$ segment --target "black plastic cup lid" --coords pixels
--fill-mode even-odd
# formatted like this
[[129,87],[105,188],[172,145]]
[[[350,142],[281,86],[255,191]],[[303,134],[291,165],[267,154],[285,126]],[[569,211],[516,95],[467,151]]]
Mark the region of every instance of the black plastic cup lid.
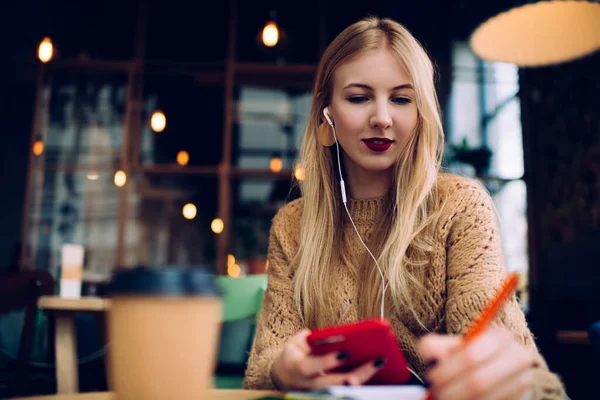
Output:
[[107,291],[109,296],[130,295],[173,296],[188,296],[221,297],[215,282],[215,276],[205,266],[181,267],[165,265],[159,267],[141,266],[130,268],[119,268],[113,275]]

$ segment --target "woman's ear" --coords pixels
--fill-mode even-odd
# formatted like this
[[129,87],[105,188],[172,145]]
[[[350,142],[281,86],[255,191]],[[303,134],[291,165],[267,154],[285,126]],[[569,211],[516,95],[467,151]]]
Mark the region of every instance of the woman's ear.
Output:
[[324,120],[320,125],[318,131],[320,144],[325,147],[329,147],[333,145],[336,141],[334,124],[329,111],[328,107],[324,107],[322,114],[322,120]]
[[331,116],[328,106],[326,106],[323,110],[321,119],[322,119],[323,122],[327,122],[329,125],[333,127],[334,126],[334,122],[332,117]]

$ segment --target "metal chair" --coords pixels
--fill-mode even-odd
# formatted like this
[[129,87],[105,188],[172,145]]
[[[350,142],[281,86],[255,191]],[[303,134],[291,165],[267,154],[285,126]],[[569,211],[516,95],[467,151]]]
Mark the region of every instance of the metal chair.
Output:
[[261,274],[238,278],[234,278],[222,276],[217,278],[217,283],[222,293],[223,306],[222,321],[222,328],[215,380],[215,387],[223,389],[241,388],[249,352],[254,336],[257,316],[261,309],[264,291],[267,285],[267,274]]

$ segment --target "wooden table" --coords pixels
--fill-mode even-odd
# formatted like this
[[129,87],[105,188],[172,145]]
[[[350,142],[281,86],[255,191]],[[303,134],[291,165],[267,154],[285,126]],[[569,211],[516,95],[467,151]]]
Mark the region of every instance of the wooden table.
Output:
[[[77,313],[82,312],[89,312],[102,313],[108,309],[110,305],[110,301],[106,299],[95,297],[82,297],[78,299],[74,299],[62,298],[58,296],[41,296],[38,301],[38,307],[53,313],[55,317],[55,343],[56,365],[57,393],[61,394],[76,393],[79,391],[78,384],[78,364],[76,340],[75,318]],[[71,398],[67,396],[65,399]]]
[[[212,389],[205,400],[250,400],[268,396],[277,397],[281,397],[284,395],[279,392],[256,390],[234,390]],[[110,392],[97,392],[95,393],[67,394],[21,398],[12,400],[117,400],[116,396]]]

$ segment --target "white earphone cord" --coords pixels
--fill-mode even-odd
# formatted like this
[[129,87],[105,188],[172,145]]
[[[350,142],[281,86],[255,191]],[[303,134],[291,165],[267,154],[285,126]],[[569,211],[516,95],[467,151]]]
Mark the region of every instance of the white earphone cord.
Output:
[[[382,287],[381,312],[381,319],[384,319],[384,311],[385,293],[390,282],[385,283],[385,279],[382,271],[376,259],[364,242],[351,216],[347,206],[347,201],[344,181],[342,175],[340,157],[339,145],[334,127],[332,123],[329,123],[332,129],[334,136],[336,147],[338,166],[338,170],[340,178],[340,185],[343,203],[347,214],[351,222],[359,240],[374,261],[382,280]],[[418,374],[409,367],[407,365],[407,368],[420,382],[424,384],[424,382]]]
[[347,201],[345,188],[345,184],[342,176],[339,145],[336,133],[333,124],[330,124],[333,132],[337,151],[338,168],[340,179],[340,185],[342,196],[343,203],[347,214],[351,222],[360,242],[367,251],[375,263],[376,265],[382,281],[382,288],[381,311],[381,319],[385,318],[384,317],[384,312],[385,308],[384,304],[385,300],[385,293],[389,284],[389,281],[386,285],[384,275],[376,259],[370,250],[366,245],[361,237],[355,224],[351,216],[347,206]]

